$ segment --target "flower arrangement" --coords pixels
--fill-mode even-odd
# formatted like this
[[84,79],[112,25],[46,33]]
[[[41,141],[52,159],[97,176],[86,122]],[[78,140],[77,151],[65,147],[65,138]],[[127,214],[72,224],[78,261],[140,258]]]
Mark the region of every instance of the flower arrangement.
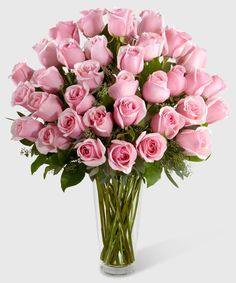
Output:
[[20,117],[14,120],[11,129],[13,139],[20,141],[26,148],[22,150],[25,155],[36,157],[31,166],[32,174],[45,164],[44,179],[49,171],[56,175],[61,172],[61,186],[63,191],[72,186],[79,184],[87,173],[91,179],[96,181],[99,202],[103,247],[101,254],[102,261],[109,266],[127,266],[135,261],[131,236],[138,203],[138,198],[142,181],[149,187],[157,183],[163,171],[172,183],[178,186],[171,173],[175,173],[182,178],[189,176],[189,163],[208,159],[211,153],[211,139],[208,125],[223,119],[228,115],[228,106],[223,97],[217,96],[225,87],[223,80],[217,75],[211,75],[206,72],[206,51],[193,43],[189,34],[164,25],[163,15],[149,10],[142,11],[138,20],[129,9],[114,9],[110,11],[97,9],[82,12],[78,22],[69,21],[61,22],[49,30],[49,39],[44,39],[33,47],[43,67],[35,71],[25,63],[20,63],[14,66],[11,77],[17,86],[12,97],[12,105],[22,107],[27,113],[17,112]]

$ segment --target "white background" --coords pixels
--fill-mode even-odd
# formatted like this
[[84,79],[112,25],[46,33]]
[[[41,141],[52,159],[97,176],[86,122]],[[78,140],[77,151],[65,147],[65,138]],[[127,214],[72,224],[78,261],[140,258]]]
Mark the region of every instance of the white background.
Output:
[[[0,123],[1,135],[0,174],[1,178],[0,201],[0,282],[6,283],[91,282],[109,282],[120,279],[124,282],[143,282],[146,278],[150,282],[168,283],[173,282],[189,283],[200,282],[236,282],[235,268],[236,242],[235,218],[236,214],[235,157],[235,98],[236,92],[235,61],[235,10],[233,6],[234,1],[191,1],[187,0],[169,1],[75,1],[1,1],[0,16],[1,41],[0,46]],[[35,68],[39,67],[36,56],[30,47],[47,35],[47,30],[59,20],[78,19],[80,10],[98,7],[110,8],[116,6],[133,8],[137,14],[143,9],[149,8],[161,12],[165,17],[167,24],[186,31],[191,34],[196,43],[208,50],[208,72],[219,73],[228,85],[224,95],[231,104],[231,114],[230,118],[213,126],[213,155],[207,162],[193,165],[194,174],[184,182],[180,182],[181,187],[178,191],[164,178],[154,187],[145,191],[143,197],[139,245],[137,253],[137,272],[129,276],[118,279],[100,274],[92,186],[87,178],[80,186],[62,193],[60,189],[58,177],[49,176],[45,182],[42,178],[42,171],[31,177],[29,169],[31,160],[19,155],[20,145],[11,141],[9,132],[10,122],[3,118],[7,116],[16,117],[15,112],[10,106],[11,94],[15,88],[7,77],[10,73],[13,65],[19,61],[26,60]]]

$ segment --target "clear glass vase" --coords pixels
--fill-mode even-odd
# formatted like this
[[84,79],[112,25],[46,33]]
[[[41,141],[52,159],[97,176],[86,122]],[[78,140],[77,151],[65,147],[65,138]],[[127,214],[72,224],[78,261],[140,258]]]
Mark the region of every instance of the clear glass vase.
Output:
[[128,274],[134,270],[135,258],[135,251],[137,240],[140,215],[140,194],[142,190],[143,182],[141,177],[136,175],[119,175],[103,180],[98,177],[94,180],[94,199],[95,203],[98,233],[100,245],[100,250],[101,268],[103,272],[116,275]]

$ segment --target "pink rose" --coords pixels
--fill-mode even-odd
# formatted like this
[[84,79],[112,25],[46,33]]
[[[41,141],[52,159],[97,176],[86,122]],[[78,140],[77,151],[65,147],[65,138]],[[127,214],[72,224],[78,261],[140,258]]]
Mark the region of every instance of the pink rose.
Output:
[[70,138],[64,137],[62,133],[59,130],[57,126],[52,124],[48,124],[48,125],[40,130],[38,135],[38,139],[37,139],[35,144],[38,151],[42,154],[46,154],[50,152],[57,152],[57,148],[64,150],[68,149],[70,146],[72,141]]
[[57,125],[59,129],[63,134],[64,137],[70,137],[75,139],[80,137],[80,135],[84,132],[85,128],[83,123],[82,116],[78,115],[77,112],[70,108],[65,109],[60,115],[58,119],[58,123]]
[[164,39],[161,35],[154,33],[148,32],[144,32],[139,37],[136,45],[144,48],[144,60],[146,61],[150,61],[155,58],[161,55],[163,49],[164,43]]
[[113,124],[112,113],[106,111],[106,109],[103,105],[98,107],[94,107],[90,109],[84,114],[83,118],[84,124],[88,127],[92,128],[93,132],[98,136],[105,137],[109,137],[111,133],[113,128]]
[[202,95],[205,97],[203,98],[210,98],[217,95],[217,94],[225,89],[225,84],[223,80],[217,75],[213,75],[211,78],[212,78],[212,80],[210,84],[206,86]]
[[79,114],[83,114],[89,109],[90,109],[95,101],[95,99],[93,95],[89,93],[89,89],[87,84],[82,84],[84,85],[73,85],[67,88],[65,93],[64,96],[66,103]]
[[45,92],[41,92],[37,91],[29,94],[27,101],[27,105],[28,109],[32,112],[34,112],[39,109],[40,105],[47,99],[49,94]]
[[154,103],[161,103],[168,99],[170,95],[170,91],[167,87],[167,83],[168,79],[167,74],[163,71],[157,71],[149,75],[148,79],[144,84],[142,90],[142,94],[144,98],[147,102]]
[[185,73],[185,69],[184,67],[180,65],[176,65],[167,73],[168,79],[167,86],[170,91],[170,96],[177,96],[181,94],[181,93],[185,91],[187,83],[184,75]]
[[196,130],[190,129],[183,130],[182,132],[177,135],[176,140],[180,147],[184,149],[185,151],[184,150],[185,155],[190,156],[196,156],[200,158],[201,159],[207,159],[211,153],[211,140],[210,133],[207,127],[198,127]]
[[186,122],[185,124],[186,126],[193,125],[197,125],[202,124],[206,122],[207,111],[207,107],[205,102],[203,98],[200,96],[188,96],[185,98],[180,100],[177,105],[176,111],[185,117]]
[[52,122],[56,121],[63,110],[63,106],[62,102],[59,98],[59,97],[53,94],[47,94],[47,96],[44,92],[43,98],[40,103],[38,108],[36,112],[34,112],[33,116],[39,118],[43,119],[43,120],[48,122]]
[[77,154],[78,156],[85,165],[92,167],[96,167],[104,163],[105,163],[106,159],[105,155],[106,149],[102,143],[100,139],[87,139],[82,142],[77,144],[76,146],[77,150]]
[[118,69],[123,70],[125,70],[134,74],[135,75],[141,73],[144,67],[144,51],[142,47],[135,46],[131,46],[127,45],[129,46],[124,46],[120,47],[118,54],[117,61],[117,65]]
[[223,98],[219,97],[213,97],[209,99],[208,99],[206,103],[207,105],[208,111],[206,119],[206,122],[209,124],[222,120],[227,117],[228,117],[229,113],[229,106]]
[[115,36],[122,37],[130,35],[133,31],[135,27],[135,19],[134,15],[132,11],[128,9],[114,9],[109,12],[108,13],[108,30],[111,35]]
[[131,171],[137,157],[137,153],[135,147],[130,143],[125,141],[119,140],[112,140],[112,143],[108,150],[108,162],[110,166],[113,170],[121,171],[125,173],[125,174],[129,174]]
[[57,55],[56,44],[53,42],[46,39],[42,39],[40,42],[33,46],[33,48],[36,52],[41,63],[44,67],[48,68],[52,66],[58,66],[61,64],[58,62]]
[[74,69],[74,71],[77,77],[77,82],[80,84],[86,83],[89,87],[92,91],[93,90],[99,87],[102,83],[104,78],[104,74],[101,70],[101,72],[99,72],[100,68],[100,65],[98,61],[92,60],[88,60],[83,62],[75,64]]
[[207,86],[212,82],[212,78],[209,74],[202,70],[198,69],[196,70],[191,72],[186,75],[186,79],[187,83],[185,91],[188,95],[197,96],[202,95]]
[[78,23],[79,28],[84,35],[88,37],[93,37],[101,33],[104,28],[103,16],[105,13],[105,11],[100,9],[93,9],[84,11],[81,12],[82,16],[79,20]]
[[110,86],[108,91],[110,98],[111,96],[114,100],[120,98],[124,96],[134,96],[138,88],[139,84],[138,80],[135,80],[135,78],[133,74],[123,70],[118,74],[116,78],[116,82],[114,84]]
[[57,51],[57,56],[59,61],[69,69],[72,69],[76,63],[81,62],[85,60],[85,56],[79,45],[79,44],[76,40],[72,39],[63,39],[58,46]]
[[10,76],[12,80],[16,85],[20,83],[21,82],[30,81],[31,78],[34,72],[35,71],[31,68],[25,63],[17,63],[13,68],[11,76]]
[[116,100],[114,104],[114,114],[113,114],[115,122],[122,128],[124,128],[130,125],[137,125],[145,116],[147,112],[144,100],[143,100],[139,97],[135,95],[134,96],[122,97]]
[[60,41],[67,38],[72,38],[76,40],[79,44],[80,41],[77,24],[72,21],[61,21],[57,23],[57,25],[49,30],[49,36],[57,41]]
[[160,160],[163,156],[167,148],[167,142],[166,140],[161,134],[157,133],[152,133],[146,134],[146,132],[144,132],[137,138],[136,143],[136,148],[139,156],[142,158],[147,162],[152,162]]
[[19,105],[25,108],[30,111],[32,109],[28,107],[28,99],[29,95],[35,91],[35,89],[32,84],[26,81],[27,82],[20,82],[17,87],[16,89],[12,95],[12,106]]
[[164,21],[162,15],[153,11],[149,10],[145,10],[140,13],[141,20],[142,19],[139,25],[138,26],[138,34],[140,35],[144,32],[149,32],[156,33],[160,35],[162,35],[164,26]]
[[33,142],[38,138],[38,134],[41,129],[42,129],[43,125],[43,124],[29,117],[21,117],[13,122],[11,129],[12,137],[13,140],[19,140],[26,139]]
[[37,85],[45,91],[50,93],[54,93],[58,92],[63,85],[64,85],[64,81],[57,68],[53,66],[47,69],[43,69],[39,70],[34,73],[34,79]]
[[197,69],[205,69],[207,61],[207,57],[206,52],[205,50],[197,46],[193,46],[188,52],[187,54],[186,54],[178,60],[178,64],[183,65],[185,68],[187,72],[191,72]]
[[113,57],[113,56],[112,52],[108,49],[107,44],[108,44],[107,39],[104,35],[98,36],[98,35],[88,40],[85,44],[85,54],[88,60],[89,59],[95,60],[99,62],[101,66],[107,66],[111,61]]
[[176,113],[175,109],[169,106],[164,106],[166,107],[162,107],[159,113],[155,114],[152,119],[151,123],[151,127],[153,131],[153,132],[157,132],[163,135],[168,139],[173,139],[178,133],[180,129],[184,127],[185,123],[185,118],[177,112]]
[[167,55],[173,58],[178,58],[185,55],[191,48],[192,46],[191,40],[191,36],[184,32],[176,30],[177,29],[171,28],[166,28],[165,34],[166,36],[166,41],[165,43],[163,55]]

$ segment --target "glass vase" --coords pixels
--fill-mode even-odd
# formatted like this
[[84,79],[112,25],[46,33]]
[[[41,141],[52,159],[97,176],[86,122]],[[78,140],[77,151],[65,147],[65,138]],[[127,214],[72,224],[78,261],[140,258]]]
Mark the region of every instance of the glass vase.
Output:
[[135,250],[137,241],[140,212],[140,195],[143,184],[142,178],[139,176],[130,174],[132,175],[119,175],[103,180],[97,176],[94,182],[94,197],[95,203],[98,233],[100,245],[100,252],[101,268],[103,272],[115,275],[127,274],[133,271],[135,266]]

